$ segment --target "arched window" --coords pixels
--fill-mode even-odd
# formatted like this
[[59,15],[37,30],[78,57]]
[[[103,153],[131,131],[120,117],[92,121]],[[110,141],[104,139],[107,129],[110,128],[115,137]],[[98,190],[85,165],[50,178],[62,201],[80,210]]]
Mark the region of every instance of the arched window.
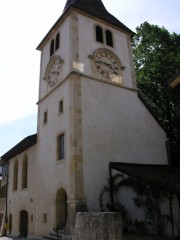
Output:
[[51,57],[54,53],[54,38],[51,42],[50,47],[50,55]]
[[14,167],[13,171],[14,169],[13,174],[13,190],[17,190],[18,182],[18,161],[17,159],[14,163]]
[[113,47],[113,39],[111,31],[107,30],[105,31],[106,39],[106,44],[109,46]]
[[103,30],[100,26],[96,26],[96,41],[103,43],[104,42],[103,39]]
[[59,32],[56,36],[55,46],[55,50],[59,49],[60,43],[60,35]]
[[27,182],[28,168],[28,159],[26,155],[23,160],[22,167],[22,188],[27,188]]

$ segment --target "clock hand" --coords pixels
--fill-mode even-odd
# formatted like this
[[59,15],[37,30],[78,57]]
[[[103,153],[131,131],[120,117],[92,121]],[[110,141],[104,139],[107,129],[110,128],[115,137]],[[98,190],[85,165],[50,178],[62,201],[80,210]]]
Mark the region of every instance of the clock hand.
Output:
[[114,71],[114,66],[113,68],[112,64],[109,64],[110,69]]
[[53,71],[52,74],[57,74],[58,76],[59,72],[57,71]]
[[112,73],[116,73],[114,67],[112,66],[113,65],[105,62],[99,61],[96,62],[99,63],[101,65],[107,66],[109,68],[114,72]]
[[98,63],[109,67],[111,64],[105,63],[107,62],[97,61]]

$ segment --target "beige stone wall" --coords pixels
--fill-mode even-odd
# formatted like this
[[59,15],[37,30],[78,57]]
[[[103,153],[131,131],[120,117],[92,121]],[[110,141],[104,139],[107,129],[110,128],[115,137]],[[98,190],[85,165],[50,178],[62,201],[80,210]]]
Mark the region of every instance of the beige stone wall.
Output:
[[132,163],[155,164],[168,164],[166,148],[166,134],[137,96],[136,92],[90,79],[84,78],[82,81],[82,95],[83,135],[84,177],[86,198],[88,199],[88,206],[90,211],[97,211],[99,207],[98,197],[102,188],[106,183],[106,179],[108,178],[108,166],[109,162],[123,162]]
[[70,21],[67,17],[66,21],[61,24],[60,28],[56,29],[53,34],[51,38],[49,38],[41,53],[40,73],[39,93],[39,100],[46,96],[51,92],[52,88],[48,86],[47,82],[48,81],[44,80],[46,69],[47,66],[50,58],[50,44],[53,38],[54,40],[56,35],[55,34],[60,33],[60,48],[53,54],[60,56],[64,63],[63,63],[58,83],[61,83],[69,73],[70,69],[70,54],[71,56],[70,47]]
[[[38,216],[37,221],[37,234],[48,234],[57,225],[56,220],[56,195],[59,189],[62,188],[66,191],[67,195],[68,210],[70,218],[68,221],[69,226],[73,224],[77,205],[84,205],[85,203],[84,199],[83,170],[82,145],[82,141],[81,137],[82,133],[81,94],[81,83],[80,78],[74,75],[67,76],[71,71],[76,70],[77,64],[79,60],[78,55],[78,23],[77,13],[72,13],[60,27],[54,35],[54,37],[59,30],[61,36],[60,47],[56,54],[58,54],[64,61],[58,83],[51,89],[42,78],[49,60],[49,46],[51,39],[44,48],[42,52],[41,65],[40,89],[38,119],[38,149],[37,153],[38,163],[37,167],[38,181],[37,200],[38,198],[37,209]],[[57,136],[62,133],[65,135],[65,159],[57,161]],[[58,104],[62,98],[64,105],[64,110],[62,114],[58,115]],[[43,114],[46,110],[48,114],[48,119],[46,124],[43,124]],[[43,214],[47,214],[47,222],[43,223]]]
[[[12,234],[18,235],[19,233],[19,213],[22,211],[26,211],[28,214],[28,235],[35,235],[35,231],[36,209],[36,196],[35,194],[37,182],[36,181],[36,146],[33,146],[26,151],[18,155],[14,158],[9,160],[9,176],[8,197],[8,217],[10,213],[11,215],[12,213]],[[22,165],[23,159],[26,155],[27,156],[28,162],[28,175],[27,188],[22,189]],[[13,187],[14,163],[17,159],[18,163],[18,181],[17,190],[13,190]]]
[[82,213],[78,212],[76,216],[76,222],[73,237],[74,240],[80,240],[84,239],[89,240],[95,239],[102,240],[122,240],[122,218],[120,213],[115,212],[113,213],[107,212],[99,213],[101,212],[91,213]]
[[[79,36],[81,36],[79,39],[79,71],[85,74],[90,77],[97,79],[107,81],[102,75],[98,74],[96,69],[92,67],[94,63],[90,61],[89,56],[92,56],[97,49],[101,48],[105,48],[113,52],[119,59],[122,64],[125,68],[123,72],[123,86],[131,88],[136,88],[134,68],[132,64],[132,53],[130,43],[130,37],[124,33],[115,28],[101,20],[93,19],[86,17],[87,16],[78,15],[79,19]],[[111,31],[113,35],[114,45],[113,47],[108,46],[104,43],[100,43],[95,40],[95,25],[101,26],[104,32],[106,29]]]
[[[69,84],[66,80],[60,87],[53,91],[53,93],[47,98],[42,101],[39,106],[39,114],[38,118],[39,126],[38,132],[39,134],[38,138],[37,155],[38,162],[37,163],[38,184],[37,195],[37,215],[38,213],[37,222],[37,233],[41,235],[49,233],[52,229],[56,227],[56,195],[59,188],[64,188],[69,198],[69,194],[70,174],[68,166],[69,166],[70,153],[69,151],[70,147],[69,126]],[[57,138],[59,134],[64,134],[65,140],[65,157],[62,161],[57,159]],[[64,105],[64,109],[63,113],[59,114],[58,111],[59,100],[63,100]],[[48,119],[46,124],[43,124],[43,114],[46,110],[48,114]],[[43,223],[43,214],[47,214],[47,221]]]

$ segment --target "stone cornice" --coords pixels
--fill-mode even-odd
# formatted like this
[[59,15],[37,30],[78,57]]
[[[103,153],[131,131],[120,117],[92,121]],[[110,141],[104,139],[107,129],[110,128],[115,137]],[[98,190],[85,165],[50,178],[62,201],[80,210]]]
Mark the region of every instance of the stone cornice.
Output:
[[52,92],[56,91],[57,88],[62,85],[65,81],[74,76],[80,76],[82,78],[86,78],[99,82],[110,85],[121,88],[135,92],[138,92],[138,88],[132,88],[117,84],[118,83],[114,83],[109,81],[101,80],[103,79],[94,78],[90,76],[77,71],[71,71],[64,79],[63,81],[62,81],[58,84],[49,92],[37,102],[37,105],[46,99]]

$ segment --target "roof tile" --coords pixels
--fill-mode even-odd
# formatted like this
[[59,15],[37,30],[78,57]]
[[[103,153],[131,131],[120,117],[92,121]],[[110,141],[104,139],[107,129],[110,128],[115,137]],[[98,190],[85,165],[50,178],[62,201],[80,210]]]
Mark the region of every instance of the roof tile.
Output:
[[133,34],[133,32],[127,27],[112,15],[107,11],[103,4],[101,0],[67,0],[67,1],[64,8],[64,12],[72,6],[85,12],[97,17],[110,23],[121,28],[130,33]]

